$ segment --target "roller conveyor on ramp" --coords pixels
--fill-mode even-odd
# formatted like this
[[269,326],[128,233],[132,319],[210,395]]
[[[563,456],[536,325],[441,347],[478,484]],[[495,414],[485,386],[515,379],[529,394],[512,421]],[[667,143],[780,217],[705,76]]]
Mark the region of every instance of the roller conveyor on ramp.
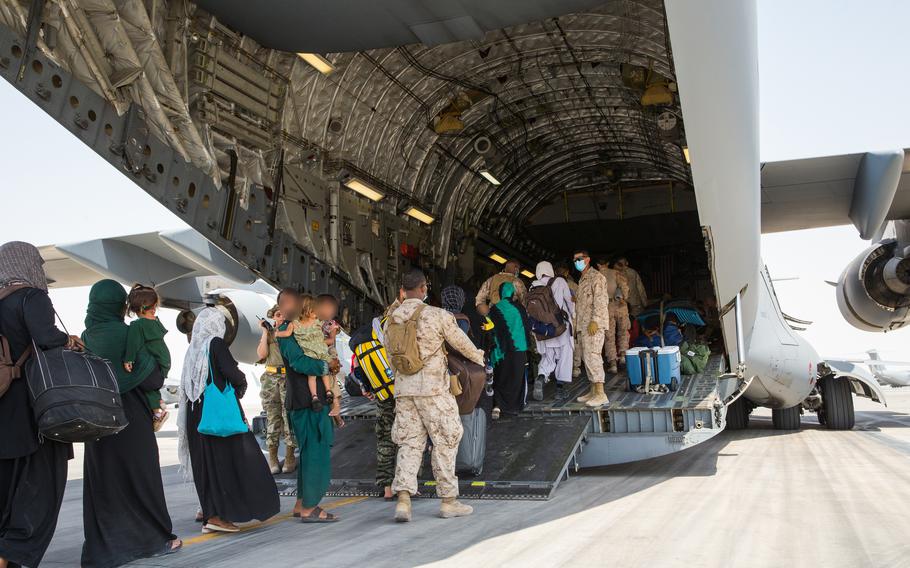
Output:
[[[647,394],[629,391],[626,375],[618,374],[608,378],[605,387],[611,402],[598,409],[590,409],[574,400],[589,386],[586,380],[574,381],[567,401],[554,402],[554,384],[547,385],[544,402],[530,402],[520,416],[491,422],[487,434],[486,456],[482,473],[476,478],[459,475],[460,493],[466,498],[493,499],[550,499],[561,481],[580,467],[592,467],[622,463],[664,455],[696,445],[718,434],[725,426],[726,408],[724,401],[739,381],[724,372],[723,358],[713,355],[705,372],[683,378],[678,391]],[[336,431],[332,455],[332,480],[328,495],[333,496],[381,495],[375,483],[375,405],[363,398],[349,398],[344,401],[342,411],[348,425]],[[425,456],[420,492],[425,496],[435,496],[428,451]],[[287,494],[295,492],[296,476],[277,476],[280,489]]]

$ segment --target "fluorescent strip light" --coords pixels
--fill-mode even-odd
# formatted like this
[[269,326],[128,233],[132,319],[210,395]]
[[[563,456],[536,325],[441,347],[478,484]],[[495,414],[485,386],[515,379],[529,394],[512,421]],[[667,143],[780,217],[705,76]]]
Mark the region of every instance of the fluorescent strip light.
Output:
[[498,187],[501,183],[488,169],[483,169],[479,171],[479,174],[492,184]]
[[410,207],[404,212],[408,215],[428,225],[433,223],[435,219],[433,216],[416,207]]
[[690,164],[690,155],[689,150],[687,146],[683,146],[682,149],[683,155],[685,160],[687,164]]
[[357,178],[353,177],[342,183],[347,187],[361,195],[377,202],[384,198],[385,194]]
[[520,274],[530,279],[534,279],[536,277],[535,274],[527,270],[522,270]]
[[500,255],[496,253],[493,253],[489,255],[490,259],[500,264],[505,264],[507,261],[507,259]]
[[313,53],[297,53],[298,56],[314,68],[324,75],[329,75],[337,68],[323,56]]

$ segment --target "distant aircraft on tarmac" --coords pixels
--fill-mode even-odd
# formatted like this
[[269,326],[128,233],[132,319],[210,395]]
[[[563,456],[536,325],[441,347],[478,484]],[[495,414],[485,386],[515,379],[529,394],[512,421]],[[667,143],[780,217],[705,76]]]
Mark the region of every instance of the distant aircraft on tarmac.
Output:
[[901,387],[910,386],[910,361],[894,361],[882,360],[882,359],[877,349],[867,350],[868,359],[847,359],[842,362],[847,364],[867,366],[872,375],[880,384],[895,387]]

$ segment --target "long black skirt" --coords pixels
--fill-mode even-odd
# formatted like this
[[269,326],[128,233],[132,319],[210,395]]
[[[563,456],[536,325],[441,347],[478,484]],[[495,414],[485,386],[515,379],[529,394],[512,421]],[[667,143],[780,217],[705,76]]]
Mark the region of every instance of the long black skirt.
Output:
[[153,428],[151,411],[143,393],[137,388],[122,395],[122,401],[129,425],[119,433],[85,445],[83,512],[85,540],[82,553],[82,568],[102,568],[119,566],[136,559],[149,557],[162,552],[168,541],[177,538],[172,532],[172,523],[168,512],[160,470],[159,451]]
[[54,534],[66,484],[67,472],[67,460],[72,457],[72,445],[46,441],[40,444],[36,452],[24,457],[9,459],[0,459],[0,557],[9,561],[11,566],[23,565],[31,567],[39,565]]
[[197,433],[204,403],[204,397],[190,408],[187,419],[187,435],[194,482],[200,502],[204,520],[215,517],[231,522],[245,522],[253,520],[265,520],[277,514],[281,508],[276,484],[263,454],[252,432],[225,437],[210,436]]
[[513,415],[518,414],[525,406],[527,383],[526,378],[527,360],[527,352],[508,352],[494,370],[494,406],[499,408],[502,413]]

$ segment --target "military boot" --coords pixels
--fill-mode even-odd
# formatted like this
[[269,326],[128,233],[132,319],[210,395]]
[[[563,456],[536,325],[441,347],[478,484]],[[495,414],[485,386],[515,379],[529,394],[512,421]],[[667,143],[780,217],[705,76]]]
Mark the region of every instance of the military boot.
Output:
[[268,463],[270,470],[273,475],[280,473],[281,469],[280,469],[278,453],[278,446],[270,446],[268,449],[269,452],[268,457]]
[[459,502],[454,498],[443,498],[440,508],[439,516],[443,518],[451,518],[471,515],[473,511],[473,507]]
[[609,402],[608,398],[604,391],[604,383],[593,383],[592,396],[587,400],[585,404],[590,407],[598,407]]
[[579,402],[585,403],[589,400],[594,396],[594,384],[592,384],[587,392],[576,399]]
[[398,501],[395,510],[395,521],[400,523],[405,522],[409,522],[411,519],[411,495],[406,491],[400,491],[398,494]]
[[618,372],[618,368],[617,363],[618,362],[614,361],[609,364],[608,371],[608,373],[613,374],[619,373]]
[[283,472],[286,473],[294,473],[297,468],[297,460],[294,447],[288,447],[286,452],[285,463],[284,461]]

